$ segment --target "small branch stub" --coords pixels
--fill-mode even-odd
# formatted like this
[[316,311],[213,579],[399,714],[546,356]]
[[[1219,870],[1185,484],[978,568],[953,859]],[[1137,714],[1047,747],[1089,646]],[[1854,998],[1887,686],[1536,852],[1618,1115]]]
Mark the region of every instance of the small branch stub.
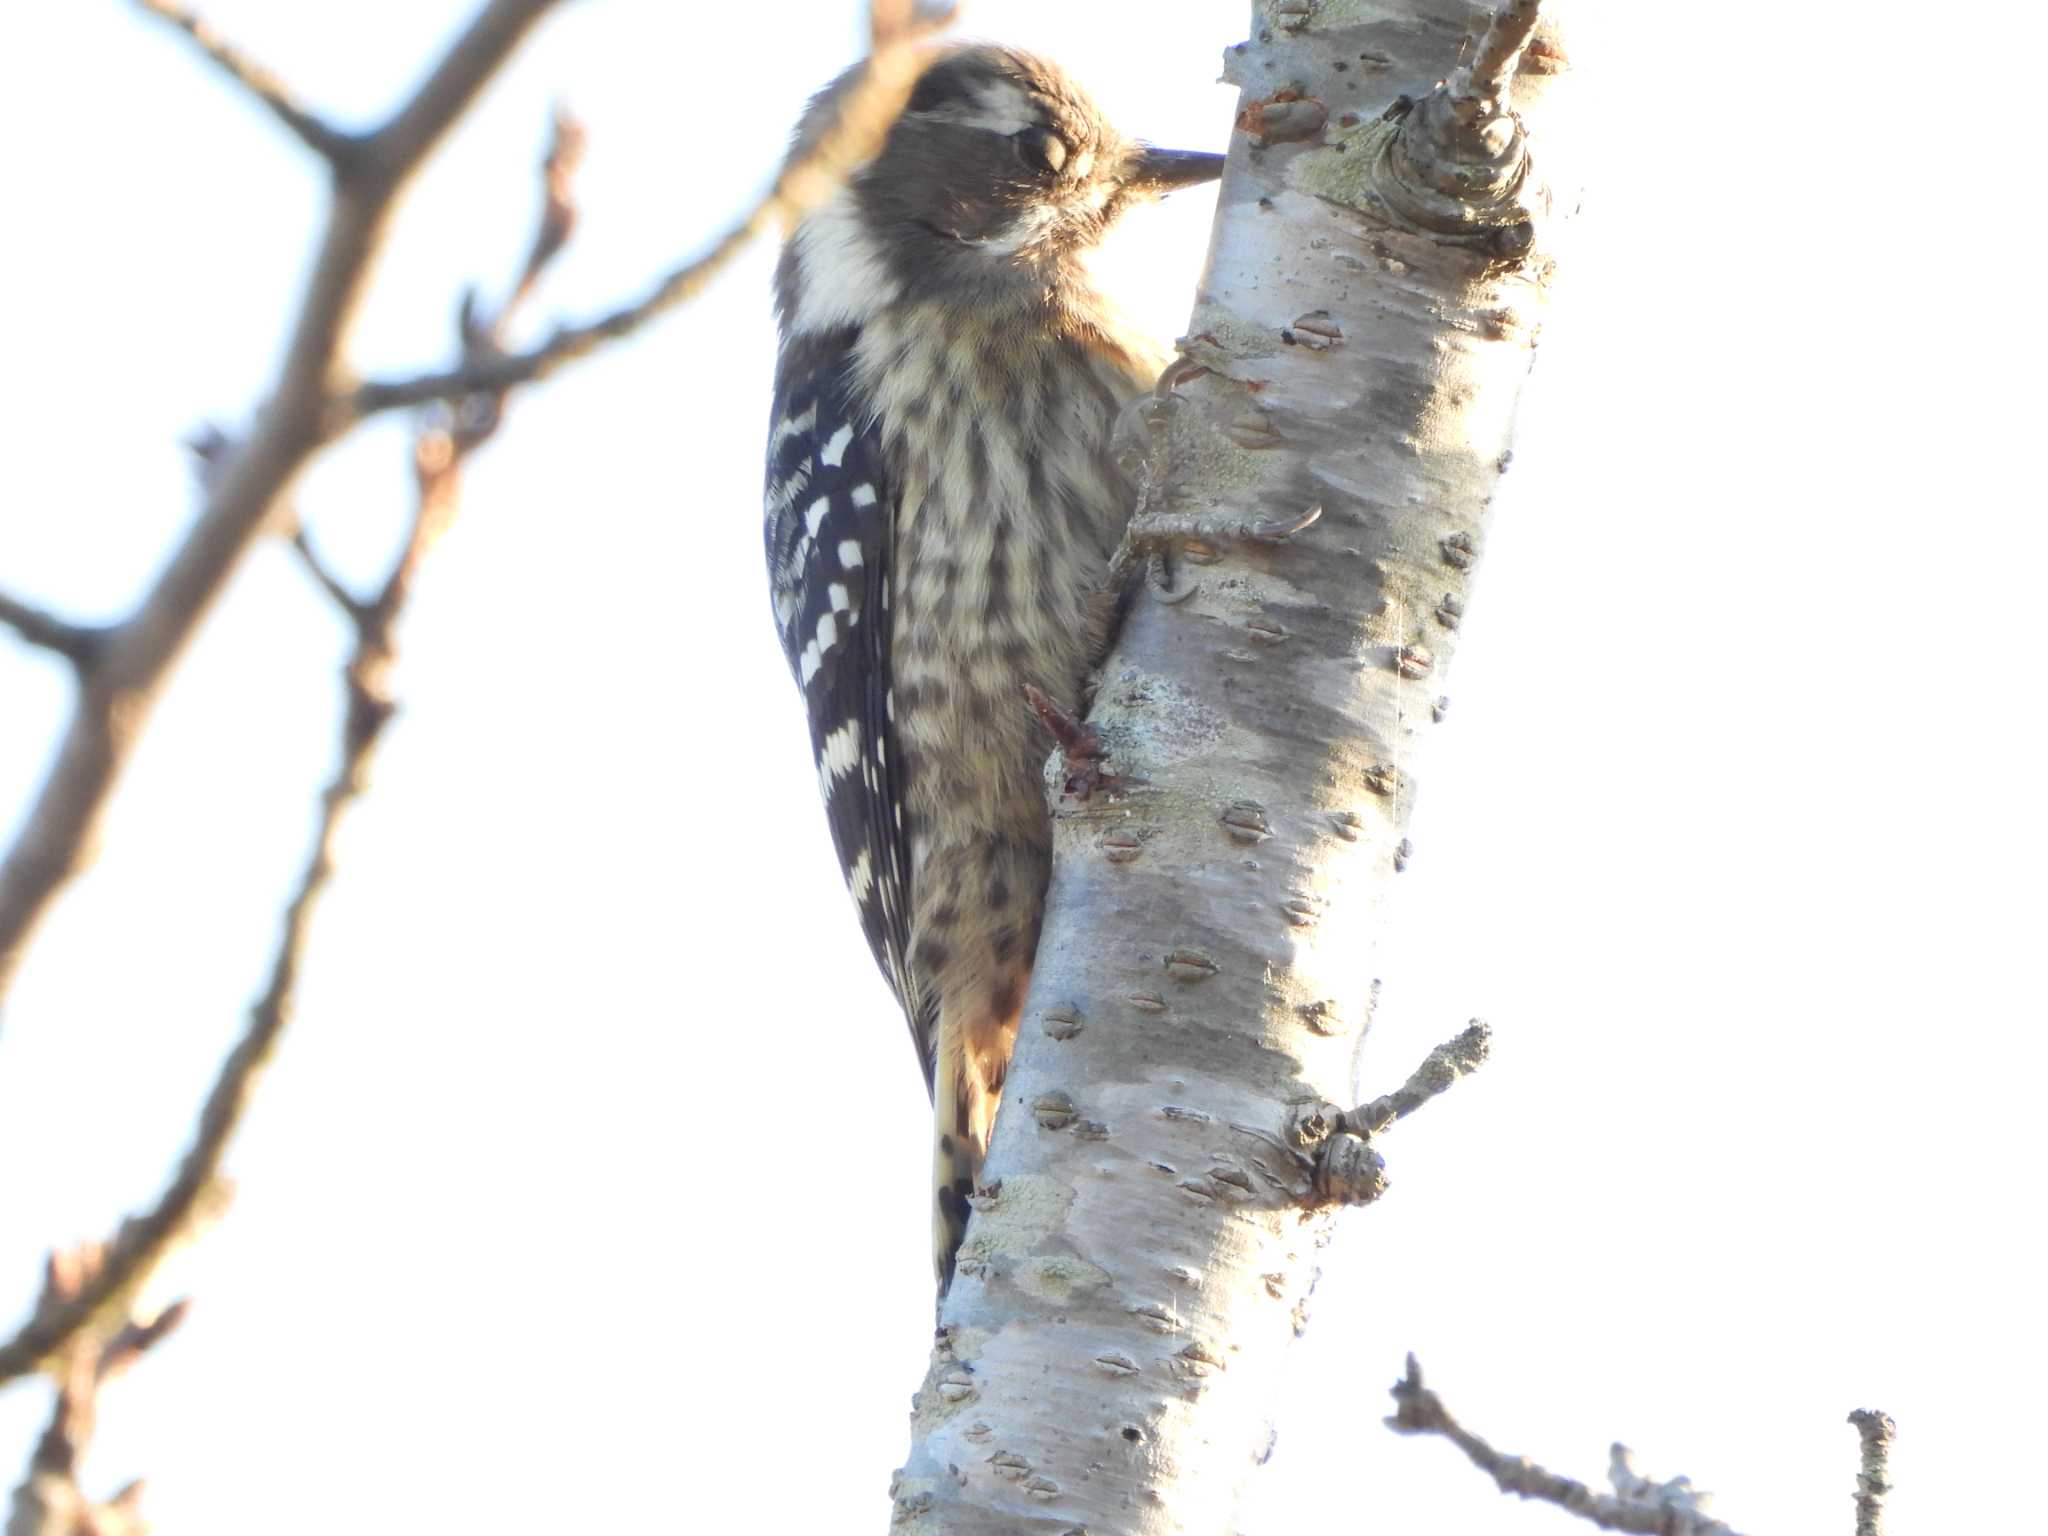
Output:
[[[1444,1091],[1483,1062],[1490,1046],[1490,1030],[1483,1021],[1475,1020],[1462,1034],[1434,1049],[1399,1090],[1342,1113],[1331,1106],[1315,1106],[1297,1112],[1289,1128],[1295,1146],[1314,1156],[1313,1200],[1320,1203],[1367,1204],[1380,1198],[1387,1186],[1384,1161],[1372,1146],[1371,1138]],[[1312,1028],[1327,1032],[1319,1020],[1323,1005],[1308,1005],[1316,1011],[1303,1014]]]
[[1364,1137],[1347,1130],[1329,1137],[1318,1160],[1315,1184],[1316,1192],[1324,1201],[1350,1205],[1374,1203],[1385,1191],[1388,1185],[1384,1161]]
[[0,591],[0,624],[12,630],[26,643],[62,656],[81,674],[88,672],[103,642],[104,632],[95,628],[68,622],[40,608]]
[[1345,1113],[1345,1126],[1364,1135],[1375,1135],[1439,1095],[1483,1064],[1490,1053],[1491,1030],[1484,1020],[1474,1019],[1462,1033],[1432,1050],[1399,1090],[1379,1097]]

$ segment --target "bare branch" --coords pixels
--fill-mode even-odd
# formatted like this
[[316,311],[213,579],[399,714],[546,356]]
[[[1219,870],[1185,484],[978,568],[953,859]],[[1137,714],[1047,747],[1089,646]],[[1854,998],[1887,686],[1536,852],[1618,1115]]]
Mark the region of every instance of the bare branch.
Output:
[[290,544],[302,567],[352,622],[360,624],[365,607],[329,569],[311,544],[302,524],[293,529]]
[[64,656],[81,674],[89,669],[104,642],[105,630],[74,624],[0,591],[0,622],[13,630],[23,642]]
[[[219,1169],[259,1078],[290,1016],[293,991],[312,914],[332,874],[332,853],[340,820],[366,786],[369,757],[396,711],[389,684],[396,661],[396,626],[426,554],[455,515],[460,460],[494,433],[502,416],[496,409],[421,430],[415,444],[415,503],[405,543],[381,589],[368,601],[355,597],[319,558],[303,528],[294,528],[290,542],[302,564],[351,622],[357,641],[344,671],[346,698],[339,767],[323,793],[314,850],[291,901],[267,984],[202,1110],[194,1140],[163,1196],[148,1214],[128,1220],[79,1284],[49,1284],[34,1314],[12,1340],[0,1345],[0,1384],[49,1364],[139,1287],[218,1187]],[[570,181],[581,131],[558,115],[554,145],[543,167],[544,196],[538,231],[510,296],[490,321],[480,321],[467,301],[458,324],[463,348],[489,346],[506,318],[524,300],[573,227]],[[225,439],[213,434],[199,448],[202,463],[212,466],[229,450]]]
[[1848,1420],[1857,1430],[1860,1438],[1861,1462],[1857,1479],[1855,1536],[1885,1536],[1883,1500],[1893,1487],[1888,1476],[1889,1446],[1895,1434],[1895,1422],[1887,1415],[1877,1410],[1859,1409],[1850,1414]]
[[1391,1388],[1398,1410],[1385,1422],[1400,1433],[1435,1433],[1450,1440],[1504,1492],[1555,1504],[1602,1528],[1658,1536],[1737,1536],[1733,1529],[1703,1513],[1710,1496],[1694,1489],[1684,1476],[1654,1484],[1634,1472],[1627,1447],[1617,1444],[1612,1447],[1609,1476],[1616,1492],[1599,1495],[1579,1481],[1557,1475],[1522,1457],[1501,1453],[1457,1423],[1435,1392],[1425,1388],[1418,1361],[1410,1354],[1405,1377]]
[[49,1284],[34,1314],[14,1338],[0,1345],[0,1385],[51,1363],[139,1288],[172,1246],[181,1239],[216,1189],[224,1156],[292,1012],[292,998],[313,913],[332,876],[335,841],[343,815],[365,790],[370,756],[397,709],[388,688],[396,657],[395,628],[421,561],[452,513],[452,453],[438,450],[419,454],[419,492],[405,547],[376,597],[366,604],[347,597],[337,581],[332,586],[356,630],[356,645],[344,672],[347,692],[339,765],[321,797],[321,815],[311,856],[288,908],[267,983],[203,1107],[194,1139],[166,1191],[148,1213],[128,1219],[81,1284]]
[[[78,1473],[96,1428],[99,1390],[177,1328],[190,1309],[182,1299],[145,1322],[127,1321],[103,1341],[89,1336],[76,1338],[56,1366],[58,1390],[49,1422],[32,1452],[26,1480],[16,1489],[6,1528],[7,1536],[143,1536],[139,1513],[140,1483],[131,1483],[105,1504],[93,1504],[81,1487]],[[73,1295],[97,1275],[109,1256],[104,1245],[88,1244],[74,1250],[51,1253],[46,1268],[44,1301]]]
[[559,329],[548,341],[528,351],[484,358],[449,369],[399,380],[371,381],[358,387],[339,411],[350,423],[395,409],[482,394],[502,394],[519,385],[537,382],[615,342],[636,333],[651,321],[694,298],[754,238],[773,224],[775,213],[772,195],[716,240],[704,255],[674,270],[643,298],[590,323]]
[[[159,0],[137,2],[181,28],[219,65],[336,164],[337,194],[280,380],[247,441],[215,436],[203,451],[205,505],[197,526],[131,620],[113,631],[20,842],[0,869],[0,991],[11,976],[34,924],[57,891],[82,867],[90,834],[165,673],[303,463],[354,416],[332,410],[341,352],[393,203],[414,169],[553,0],[492,0],[408,103],[377,134],[347,141],[293,105],[283,87],[182,9]],[[56,1421],[20,1495],[10,1532],[70,1530],[54,1521],[86,1506],[45,1499],[53,1475],[68,1481],[89,1426],[90,1392],[177,1325],[182,1308],[143,1326],[122,1321],[82,1379],[76,1363],[219,1193],[222,1161],[287,1022],[311,917],[331,877],[337,828],[366,786],[368,761],[396,709],[389,689],[397,624],[426,553],[455,514],[461,462],[501,424],[504,391],[502,332],[575,227],[570,180],[581,153],[581,129],[561,116],[543,172],[544,202],[536,236],[507,300],[486,320],[465,300],[459,328],[463,357],[459,386],[416,398],[461,400],[446,422],[424,426],[415,443],[416,502],[407,540],[382,589],[368,602],[354,596],[322,563],[302,529],[291,538],[301,561],[355,627],[339,764],[323,795],[313,850],[287,911],[266,985],[202,1108],[193,1141],[157,1204],[127,1222],[72,1284],[51,1284],[26,1324],[0,1347],[0,1384],[57,1364],[67,1372]],[[874,23],[879,44],[841,119],[815,154],[788,168],[743,227],[750,233],[812,204],[877,143],[909,90],[911,43],[948,19],[878,5]],[[102,655],[98,632],[78,630],[24,604],[0,598],[0,617],[32,641],[75,657]],[[680,303],[702,287],[716,266],[700,262],[663,283],[646,312]],[[98,1513],[133,1518],[133,1488]],[[575,356],[623,330],[601,321]]]
[[307,147],[331,162],[340,163],[355,149],[358,141],[298,104],[281,79],[237,49],[192,10],[167,0],[135,0],[139,7],[184,32],[209,60],[254,97]]
[[17,970],[33,930],[58,892],[86,866],[95,827],[173,665],[297,475],[340,426],[331,409],[346,343],[397,199],[416,169],[554,0],[489,0],[400,112],[336,166],[334,197],[278,381],[257,413],[254,432],[229,447],[213,470],[197,522],[130,619],[108,631],[57,753],[15,845],[0,866],[0,996]]
[[497,319],[501,330],[505,319],[528,299],[547,267],[566,245],[576,228],[579,212],[573,193],[573,178],[583,159],[586,135],[581,123],[559,105],[554,114],[551,142],[542,166],[543,207],[522,271]]
[[[390,410],[481,394],[498,394],[542,379],[616,341],[636,333],[652,321],[695,298],[755,239],[785,221],[794,220],[830,195],[852,168],[871,155],[901,110],[913,79],[917,44],[954,20],[955,9],[926,13],[901,3],[873,8],[877,46],[842,102],[839,118],[807,154],[787,164],[767,191],[700,254],[670,271],[642,298],[587,323],[560,327],[547,341],[528,351],[466,360],[457,367],[403,379],[365,382],[335,408],[343,423],[350,423]],[[901,13],[901,20],[885,19],[885,10]]]
[[1344,1127],[1368,1136],[1377,1133],[1426,1104],[1482,1065],[1490,1053],[1491,1029],[1483,1020],[1474,1019],[1459,1035],[1433,1049],[1401,1088],[1344,1113]]
[[1453,73],[1446,85],[1454,98],[1497,102],[1507,94],[1518,63],[1540,19],[1542,0],[1508,0],[1493,16],[1487,31],[1470,58]]
[[216,1190],[220,1167],[259,1077],[288,1019],[291,994],[312,912],[331,874],[334,839],[341,815],[361,790],[366,759],[391,710],[365,711],[352,693],[342,765],[323,796],[323,811],[313,853],[289,908],[267,986],[249,1016],[244,1033],[226,1059],[200,1115],[196,1134],[170,1183],[153,1208],[126,1221],[90,1279],[72,1292],[47,1291],[42,1304],[13,1338],[0,1345],[0,1385],[46,1366],[123,1298],[133,1294],[185,1232]]
[[392,182],[407,179],[467,109],[498,69],[545,14],[554,8],[555,0],[489,0],[412,96],[366,143],[364,159]]

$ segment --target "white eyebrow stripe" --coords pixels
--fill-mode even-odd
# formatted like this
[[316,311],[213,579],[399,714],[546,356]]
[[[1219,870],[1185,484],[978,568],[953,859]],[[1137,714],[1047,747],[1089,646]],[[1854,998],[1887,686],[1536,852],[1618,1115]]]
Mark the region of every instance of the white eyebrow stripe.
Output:
[[1007,135],[1040,125],[1042,120],[1025,89],[1008,79],[995,79],[977,88],[974,104],[949,103],[924,114],[933,119]]
[[1025,92],[1013,82],[998,79],[979,91],[978,103],[980,111],[974,125],[1002,134],[1013,134],[1038,125],[1040,118]]

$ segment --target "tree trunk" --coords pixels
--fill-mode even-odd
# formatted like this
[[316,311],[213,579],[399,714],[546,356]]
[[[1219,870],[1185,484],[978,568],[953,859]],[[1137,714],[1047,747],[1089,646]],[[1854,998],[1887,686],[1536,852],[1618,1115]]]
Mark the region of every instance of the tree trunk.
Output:
[[1370,1003],[1377,905],[1398,868],[1420,737],[1432,721],[1545,300],[1547,197],[1496,94],[1513,74],[1515,107],[1530,120],[1563,56],[1547,25],[1517,59],[1534,3],[1515,0],[1496,22],[1469,0],[1265,0],[1226,69],[1244,95],[1203,286],[1170,388],[1132,410],[1126,432],[1145,484],[1132,539],[1153,568],[1106,667],[1093,714],[1121,783],[1059,805],[1049,912],[997,1132],[894,1492],[897,1525],[929,1532],[1223,1532],[1266,1442],[1278,1366],[1301,1321],[1333,1205],[1376,1193],[1376,1154],[1336,1119]]

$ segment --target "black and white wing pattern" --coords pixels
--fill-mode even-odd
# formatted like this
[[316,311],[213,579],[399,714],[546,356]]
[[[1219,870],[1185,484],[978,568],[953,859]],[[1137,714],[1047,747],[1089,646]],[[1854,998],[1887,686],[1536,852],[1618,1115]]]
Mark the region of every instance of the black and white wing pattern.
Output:
[[904,1008],[928,1087],[933,1073],[934,1004],[919,996],[908,963],[909,867],[898,754],[890,726],[890,591],[894,505],[879,429],[859,404],[853,378],[855,328],[796,338],[785,348],[778,374],[767,461],[765,537],[775,621],[807,711],[821,791],[841,866],[877,963]]

